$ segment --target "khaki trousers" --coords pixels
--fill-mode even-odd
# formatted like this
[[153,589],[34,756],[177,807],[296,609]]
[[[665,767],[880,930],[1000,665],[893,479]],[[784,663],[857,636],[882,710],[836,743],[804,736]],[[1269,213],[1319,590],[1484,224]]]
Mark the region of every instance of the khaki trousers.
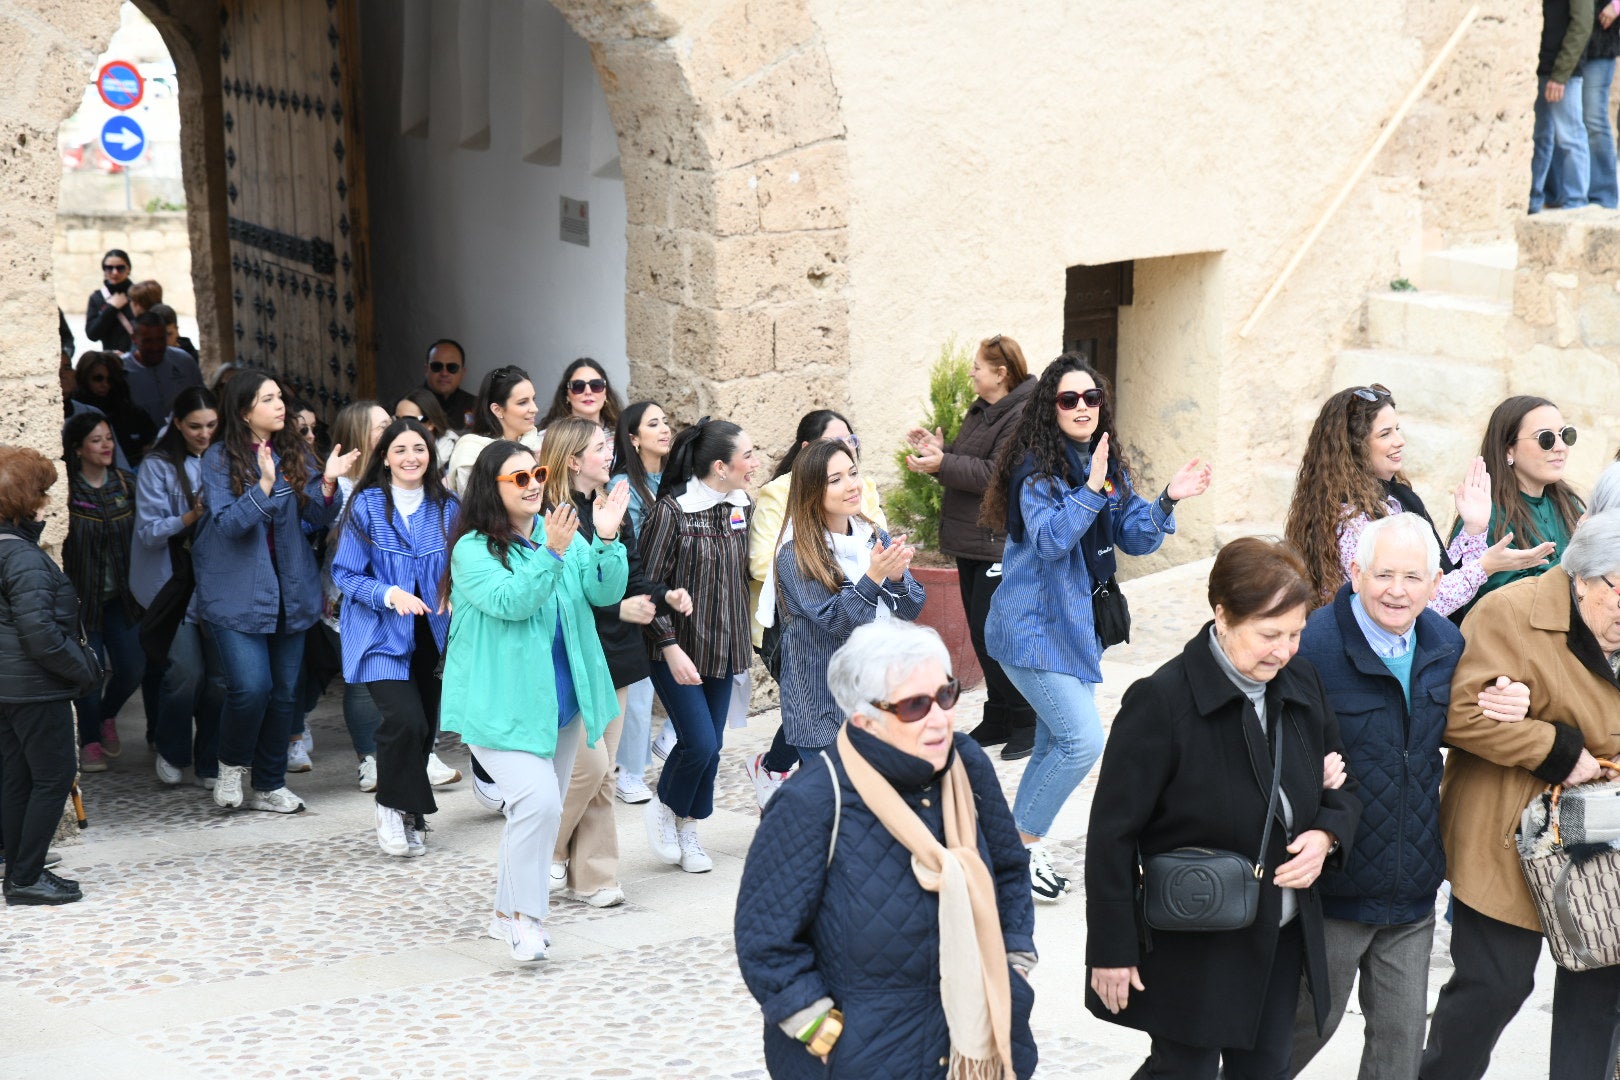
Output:
[[607,727],[595,747],[589,747],[581,740],[574,760],[553,857],[553,862],[567,862],[568,887],[582,897],[616,884],[619,856],[614,809],[615,785],[615,761],[621,736],[628,687],[617,690],[620,713]]

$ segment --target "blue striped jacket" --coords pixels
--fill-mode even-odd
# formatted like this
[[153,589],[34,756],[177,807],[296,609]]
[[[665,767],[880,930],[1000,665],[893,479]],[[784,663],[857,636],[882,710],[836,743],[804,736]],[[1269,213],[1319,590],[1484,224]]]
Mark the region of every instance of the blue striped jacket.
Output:
[[[460,503],[450,494],[438,514],[429,500],[407,520],[395,508],[391,525],[387,519],[384,492],[373,486],[351,496],[332,565],[332,580],[344,595],[340,634],[345,682],[354,683],[381,680],[409,680],[414,641],[414,619],[402,616],[384,604],[389,588],[396,586],[436,607],[440,581],[448,560],[448,539],[455,526]],[[450,614],[429,614],[428,619],[441,653],[445,650]]]
[[1067,674],[1086,682],[1101,683],[1101,649],[1096,641],[1091,601],[1092,583],[1079,544],[1095,519],[1106,508],[1113,516],[1116,549],[1131,555],[1152,554],[1175,529],[1174,515],[1164,516],[1156,503],[1141,499],[1124,479],[1111,494],[1095,493],[1082,484],[1072,488],[1046,477],[1029,477],[1019,494],[1025,525],[1024,541],[1006,540],[1003,558],[1003,581],[994,594],[986,621],[985,640],[988,654],[1002,664]]

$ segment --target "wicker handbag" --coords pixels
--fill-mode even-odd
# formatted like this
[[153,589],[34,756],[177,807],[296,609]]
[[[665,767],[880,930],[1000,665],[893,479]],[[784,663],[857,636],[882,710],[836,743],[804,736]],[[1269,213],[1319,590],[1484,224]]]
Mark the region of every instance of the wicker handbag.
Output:
[[[1517,839],[1522,869],[1555,962],[1564,969],[1575,972],[1620,964],[1620,780],[1566,788],[1559,784],[1536,796],[1523,812]],[[1620,767],[1602,759],[1599,764],[1612,770]]]

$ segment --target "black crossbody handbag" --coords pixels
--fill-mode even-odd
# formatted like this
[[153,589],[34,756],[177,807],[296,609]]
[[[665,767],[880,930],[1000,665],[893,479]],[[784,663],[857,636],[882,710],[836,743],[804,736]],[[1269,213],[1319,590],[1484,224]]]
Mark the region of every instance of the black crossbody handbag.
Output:
[[1279,795],[1284,733],[1279,727],[1275,741],[1273,774],[1259,852],[1252,862],[1236,852],[1204,847],[1183,847],[1142,859],[1143,908],[1146,922],[1151,929],[1168,932],[1205,932],[1244,929],[1253,923],[1258,910],[1262,878]]

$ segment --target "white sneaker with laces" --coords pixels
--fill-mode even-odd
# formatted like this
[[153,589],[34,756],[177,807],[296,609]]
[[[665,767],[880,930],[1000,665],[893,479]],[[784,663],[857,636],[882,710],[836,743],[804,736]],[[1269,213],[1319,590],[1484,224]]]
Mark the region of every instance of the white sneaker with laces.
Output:
[[218,806],[232,809],[242,807],[244,802],[243,783],[246,776],[250,771],[249,767],[229,765],[222,762],[219,767],[219,773],[213,793],[214,800]]
[[301,743],[306,754],[312,755],[315,748],[312,731],[306,726],[305,731],[300,734],[295,741]]
[[673,723],[666,721],[652,745],[652,753],[661,760],[667,760],[668,755],[676,743],[676,734]]
[[213,777],[194,776],[194,783],[199,787],[211,792],[216,788],[217,783],[217,779]]
[[443,786],[459,782],[462,778],[460,771],[443,763],[435,753],[430,753],[426,768],[429,782],[431,786]]
[[640,804],[650,801],[655,795],[641,776],[621,773],[615,783],[615,792],[617,797],[620,801],[633,805]]
[[312,763],[308,749],[301,740],[294,740],[289,743],[287,767],[286,771],[290,773],[300,773],[312,771]]
[[509,926],[512,920],[510,916],[497,912],[493,912],[487,931],[487,936],[497,940],[507,940],[509,933]]
[[713,862],[701,846],[698,839],[695,820],[689,820],[679,826],[678,837],[680,856],[679,865],[683,871],[690,873],[705,873],[713,869]]
[[549,886],[549,893],[554,894],[565,890],[567,882],[567,862],[554,862],[550,863]]
[[682,860],[682,852],[678,831],[678,823],[673,811],[656,798],[647,803],[644,815],[644,821],[650,845],[655,855],[668,865],[678,865]]
[[414,815],[407,815],[404,826],[404,832],[407,844],[407,856],[413,858],[422,856],[426,854],[426,828],[417,829],[414,824]]
[[475,770],[472,780],[472,785],[474,797],[484,808],[496,813],[504,813],[505,801],[497,783],[491,781],[486,781],[479,777]]
[[568,894],[570,898],[597,908],[606,908],[616,906],[625,902],[625,895],[621,887],[612,884],[589,894],[581,894],[576,891],[570,890]]
[[1043,844],[1033,844],[1027,846],[1032,895],[1037,902],[1056,903],[1068,888],[1068,880],[1058,873],[1051,862],[1049,854]]
[[781,785],[792,774],[788,772],[777,772],[767,769],[764,763],[765,753],[760,753],[744,762],[744,768],[754,785],[759,806],[762,811]]
[[405,817],[401,812],[378,803],[375,807],[375,828],[379,845],[384,854],[397,857],[407,857],[409,847],[406,835]]
[[254,790],[249,797],[245,805],[249,809],[282,814],[298,813],[305,809],[305,803],[285,786],[275,790],[266,792]]
[[366,755],[357,765],[359,790],[366,793],[375,792],[377,785],[377,769],[375,755]]
[[171,786],[180,784],[184,778],[182,770],[172,765],[160,754],[155,754],[153,759],[156,776],[161,783]]
[[519,915],[508,922],[506,927],[508,944],[513,958],[519,961],[528,962],[542,960],[546,958],[550,940],[545,931],[543,923],[528,916]]

